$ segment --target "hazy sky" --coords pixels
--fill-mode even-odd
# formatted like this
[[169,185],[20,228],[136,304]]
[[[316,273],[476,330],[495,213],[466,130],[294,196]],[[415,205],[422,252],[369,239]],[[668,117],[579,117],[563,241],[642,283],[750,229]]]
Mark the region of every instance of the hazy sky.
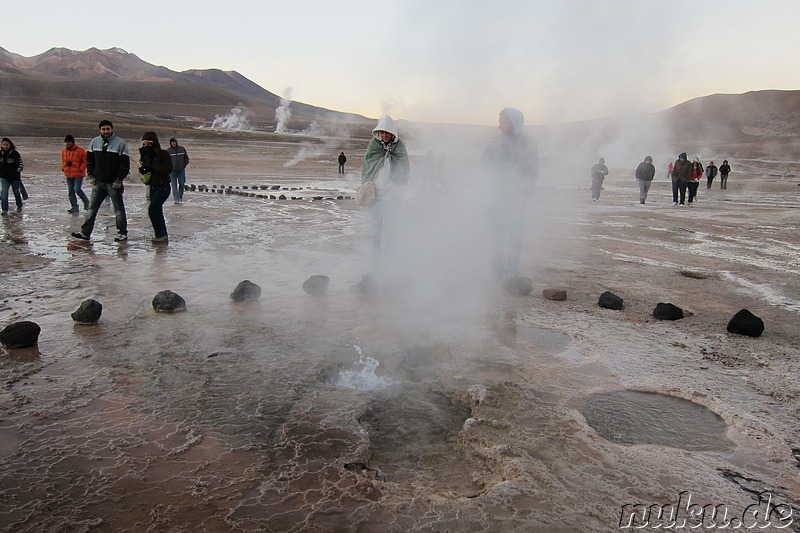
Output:
[[35,56],[55,46],[77,49],[120,47],[151,63],[179,71],[194,68],[234,69],[273,93],[318,106],[375,117],[388,112],[396,118],[429,122],[496,124],[498,110],[509,105],[521,109],[530,125],[601,117],[629,111],[658,111],[700,95],[768,89],[800,90],[800,30],[800,3],[796,0],[396,0],[392,2],[349,0],[230,0],[226,2],[208,0],[85,4],[38,0],[7,6],[0,47],[24,56]]

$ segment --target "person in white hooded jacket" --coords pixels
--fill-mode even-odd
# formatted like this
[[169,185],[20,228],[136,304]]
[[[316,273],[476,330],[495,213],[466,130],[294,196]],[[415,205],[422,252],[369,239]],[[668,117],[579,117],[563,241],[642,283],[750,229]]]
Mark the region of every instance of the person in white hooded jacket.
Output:
[[376,267],[380,266],[383,256],[384,248],[391,248],[399,201],[402,194],[403,186],[408,182],[410,171],[408,155],[405,145],[398,135],[396,122],[387,114],[381,119],[373,130],[373,136],[368,145],[362,165],[362,184],[372,180],[375,184],[376,198],[369,207],[371,223],[371,239]]
[[523,133],[524,116],[518,109],[506,108],[499,113],[499,124],[500,134],[489,142],[484,151],[481,161],[484,170],[489,174],[491,190],[489,220],[493,233],[493,254],[492,263],[494,274],[498,278],[519,276],[519,268],[526,203],[532,194],[539,170],[538,149],[534,140]]

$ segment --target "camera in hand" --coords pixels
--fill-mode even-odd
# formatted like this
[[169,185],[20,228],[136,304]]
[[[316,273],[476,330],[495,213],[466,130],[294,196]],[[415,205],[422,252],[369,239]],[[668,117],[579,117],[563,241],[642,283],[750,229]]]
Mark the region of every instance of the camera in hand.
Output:
[[71,161],[67,161],[66,164],[66,166],[70,166],[72,165]]

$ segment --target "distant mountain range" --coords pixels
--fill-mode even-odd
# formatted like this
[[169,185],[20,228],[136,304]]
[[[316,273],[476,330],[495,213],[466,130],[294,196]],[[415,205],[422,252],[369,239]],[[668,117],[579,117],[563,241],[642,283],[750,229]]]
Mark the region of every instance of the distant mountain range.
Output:
[[[101,49],[93,48],[83,51],[75,51],[64,48],[54,48],[33,57],[24,57],[0,48],[0,98],[27,101],[35,100],[44,104],[55,104],[60,101],[108,102],[121,101],[159,104],[162,109],[165,104],[210,106],[224,112],[240,104],[255,109],[272,108],[272,113],[261,113],[262,126],[268,129],[270,120],[275,125],[274,110],[281,105],[281,97],[263,88],[235,71],[224,71],[217,69],[174,71],[162,66],[155,66],[120,48]],[[363,124],[374,121],[360,115],[334,111],[299,102],[291,102],[292,119],[299,128],[313,121],[327,121]],[[214,116],[205,118],[210,122]]]
[[[275,110],[281,105],[281,98],[236,72],[216,69],[177,71],[145,62],[135,55],[118,48],[77,51],[56,47],[34,57],[24,57],[0,48],[0,98],[3,126],[7,134],[46,134],[87,121],[87,113],[95,117],[111,113],[137,127],[159,121],[172,130],[205,128],[217,117],[229,113],[234,107],[243,106],[247,109],[254,129],[273,132],[277,123]],[[663,111],[535,127],[536,136],[551,144],[569,140],[558,147],[562,151],[576,149],[583,151],[601,148],[611,140],[627,139],[636,145],[703,146],[773,142],[782,147],[795,142],[800,134],[800,91],[765,90],[736,95],[718,94],[697,98]],[[355,114],[338,112],[299,102],[291,102],[290,129],[300,132],[314,122],[324,133],[339,135],[344,127],[348,136],[367,137],[375,120]],[[440,125],[438,131],[467,131],[470,127]],[[409,130],[421,131],[425,125],[407,123]]]

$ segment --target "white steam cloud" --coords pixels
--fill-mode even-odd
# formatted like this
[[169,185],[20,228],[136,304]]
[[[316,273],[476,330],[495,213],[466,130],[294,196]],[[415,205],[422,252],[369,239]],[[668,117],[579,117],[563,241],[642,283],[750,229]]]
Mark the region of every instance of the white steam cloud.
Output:
[[290,110],[292,88],[288,87],[284,92],[284,97],[281,98],[280,104],[275,113],[276,123],[277,121],[275,133],[288,133],[287,125],[291,117],[291,108]]
[[234,107],[228,115],[223,116],[217,115],[211,125],[211,129],[220,130],[247,131],[252,131],[253,128],[248,119],[252,116],[252,112],[240,103],[238,106]]

